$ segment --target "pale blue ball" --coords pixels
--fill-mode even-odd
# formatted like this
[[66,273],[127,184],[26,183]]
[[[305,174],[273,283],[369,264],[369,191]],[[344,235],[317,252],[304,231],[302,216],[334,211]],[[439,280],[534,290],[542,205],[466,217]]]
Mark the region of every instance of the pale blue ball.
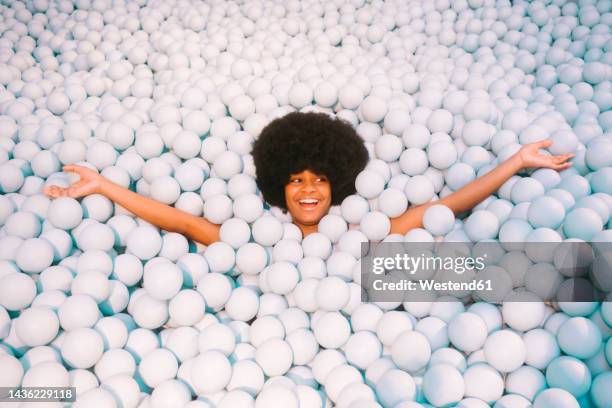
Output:
[[493,152],[498,155],[501,150],[506,146],[518,143],[518,139],[517,135],[513,132],[509,130],[501,130],[495,134],[491,140],[491,147]]
[[612,195],[612,167],[608,167],[597,170],[593,175],[590,181],[590,184],[593,192],[603,192]]
[[421,228],[413,228],[405,234],[404,239],[405,242],[434,242],[434,238],[430,232],[425,229]]
[[608,407],[612,406],[612,371],[608,371],[600,374],[594,379],[592,385],[590,393],[592,399],[596,406],[601,407]]
[[541,371],[529,365],[524,365],[507,375],[505,381],[505,387],[507,393],[517,394],[527,398],[528,400],[532,401],[537,394],[547,388],[545,378]]
[[447,207],[443,205],[439,205],[435,204],[428,208],[423,215],[423,225],[430,233],[437,236],[440,235],[444,235],[448,233],[453,229],[455,217],[452,211]]
[[[541,243],[549,243],[562,242],[562,236],[556,231],[545,227],[541,227],[534,230],[528,234],[525,240],[526,243],[525,250],[528,257],[534,262],[552,262],[553,258],[554,252],[549,249],[550,245],[542,245]],[[529,245],[529,243],[540,243],[535,245]]]
[[598,120],[600,124],[604,130],[608,130],[612,128],[612,111],[608,110],[608,111],[601,113],[599,117],[598,116]]
[[544,187],[546,191],[554,188],[558,185],[561,180],[561,177],[557,171],[551,169],[545,168],[541,168],[532,173],[531,177],[539,181]]
[[551,388],[561,388],[571,393],[574,397],[578,398],[585,394],[589,391],[592,381],[590,372],[588,368],[583,362],[576,358],[568,356],[561,356],[552,361],[546,370],[546,381]]
[[464,231],[463,229],[458,229],[460,230],[454,230],[445,235],[444,240],[446,242],[471,242],[470,238],[468,236]]
[[[531,401],[522,396],[515,394],[506,394],[496,401],[492,408],[502,408],[531,407]],[[487,407],[490,405],[486,405]]]
[[524,242],[529,234],[533,231],[533,227],[527,222],[523,220],[517,219],[508,219],[501,227],[499,233],[499,240],[502,242]]
[[612,366],[612,337],[610,337],[606,343],[605,352],[606,359],[608,364]]
[[599,142],[594,143],[592,142],[588,145],[585,158],[587,166],[592,170],[596,170],[612,166],[612,142],[607,141],[603,142]]
[[492,239],[498,236],[497,235],[499,230],[499,222],[496,216],[492,212],[485,210],[478,210],[470,215],[465,222],[464,229],[468,237],[475,242],[485,239]]
[[591,193],[590,183],[583,177],[579,175],[570,175],[563,178],[559,184],[558,188],[566,190],[572,194],[575,199],[579,199],[588,195]]
[[461,161],[469,165],[477,171],[491,161],[491,154],[484,148],[480,146],[470,146],[462,153],[461,157]]
[[602,302],[601,305],[601,314],[603,319],[608,325],[612,327],[612,302]]
[[487,330],[489,334],[502,328],[502,316],[500,311],[497,306],[490,303],[484,302],[476,302],[469,307],[467,311],[468,312],[475,314],[481,317],[487,326]]
[[569,210],[575,205],[575,200],[573,195],[569,192],[558,188],[554,188],[545,194],[556,199],[561,202],[567,212]]
[[408,180],[405,187],[404,191],[407,197],[411,204],[416,205],[423,204],[430,201],[435,194],[434,187],[432,183],[426,176],[422,175],[417,175]]
[[603,223],[600,216],[596,211],[589,208],[578,208],[569,212],[563,225],[563,231],[568,238],[578,238],[586,241],[590,241],[594,235],[603,229]]
[[609,228],[602,231],[601,231],[593,236],[591,240],[593,242],[612,242],[612,218],[611,218],[608,223],[607,228]]
[[474,180],[476,176],[473,168],[469,165],[465,163],[456,163],[449,168],[445,178],[447,184],[451,189],[456,191],[470,182]]
[[602,335],[598,327],[589,319],[582,317],[573,317],[566,321],[559,329],[557,336],[558,343],[562,351],[567,354],[582,359],[586,359],[595,355],[599,350],[602,344]]
[[[583,66],[583,77],[584,81],[594,85],[600,83],[606,79],[608,67],[600,62],[589,62]],[[585,60],[593,58],[593,61],[600,59],[594,57],[594,54],[598,52],[601,53],[601,51],[596,49],[592,49],[587,52],[585,56]]]
[[561,225],[565,217],[565,209],[562,203],[561,203],[556,199],[552,197],[543,195],[537,198],[530,204],[527,214],[527,218],[529,222],[534,228],[545,227],[556,229]]
[[510,201],[503,199],[498,199],[491,202],[486,208],[489,212],[490,211],[495,214],[501,224],[503,224],[509,217],[512,211],[513,207],[512,203]]
[[568,315],[573,317],[580,316],[588,316],[596,310],[598,306],[598,302],[558,302],[558,305],[561,310]]
[[458,403],[464,396],[465,386],[463,377],[459,371],[453,366],[445,364],[437,364],[427,370],[423,378],[423,392],[428,401],[432,403],[436,406],[447,406]]
[[404,174],[412,176],[418,175],[423,173],[427,168],[429,164],[428,160],[427,155],[424,150],[417,148],[407,148],[401,155],[399,159],[400,167]]
[[533,408],[581,408],[575,397],[571,393],[559,388],[550,388],[543,391],[538,395],[534,401]]
[[432,166],[438,169],[442,170],[447,168],[451,166],[457,159],[457,152],[456,148],[454,144],[450,142],[438,142],[436,143],[430,144],[427,150],[427,156],[429,161]]
[[543,184],[537,180],[529,177],[525,177],[517,181],[513,186],[511,192],[511,199],[514,203],[529,202],[533,201],[533,199],[545,193],[545,190]]
[[581,208],[589,208],[597,212],[601,218],[604,225],[608,222],[610,214],[610,208],[606,202],[601,198],[592,195],[583,198],[579,200],[574,207],[574,209]]
[[527,213],[529,208],[531,204],[530,202],[521,202],[523,203],[519,203],[513,207],[511,212],[509,216],[510,219],[518,219],[522,220],[527,221]]

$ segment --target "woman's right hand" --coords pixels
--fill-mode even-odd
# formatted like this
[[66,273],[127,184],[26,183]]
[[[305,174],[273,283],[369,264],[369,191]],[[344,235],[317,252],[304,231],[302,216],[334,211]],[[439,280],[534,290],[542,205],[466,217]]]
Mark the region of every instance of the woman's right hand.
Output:
[[80,176],[80,180],[70,186],[65,188],[54,185],[46,186],[43,191],[49,196],[53,198],[64,197],[68,197],[77,198],[96,193],[100,193],[102,184],[104,179],[99,173],[86,167],[75,165],[67,165],[63,167],[63,172],[70,172],[78,174]]

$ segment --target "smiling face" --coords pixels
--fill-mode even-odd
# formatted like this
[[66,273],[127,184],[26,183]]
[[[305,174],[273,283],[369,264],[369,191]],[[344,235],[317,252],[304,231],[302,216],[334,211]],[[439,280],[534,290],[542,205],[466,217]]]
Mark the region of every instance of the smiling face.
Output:
[[322,217],[326,215],[332,203],[332,194],[331,185],[326,176],[322,175],[317,175],[309,170],[305,170],[300,173],[290,175],[290,180],[285,186],[285,198],[287,209],[291,213],[293,221],[302,231],[304,236],[317,231],[317,226]]

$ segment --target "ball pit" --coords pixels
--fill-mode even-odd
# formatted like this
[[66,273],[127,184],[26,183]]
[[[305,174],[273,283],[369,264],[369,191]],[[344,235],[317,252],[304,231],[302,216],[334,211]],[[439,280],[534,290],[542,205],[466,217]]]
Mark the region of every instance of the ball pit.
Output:
[[[75,386],[78,407],[301,407],[508,407],[563,408],[612,406],[612,307],[610,302],[543,302],[534,296],[549,297],[552,282],[561,287],[568,271],[560,251],[537,251],[542,242],[612,241],[611,39],[612,12],[609,1],[420,1],[248,2],[34,0],[2,3],[0,30],[0,386]],[[267,122],[295,110],[331,113],[349,122],[363,139],[372,161],[355,179],[356,192],[322,218],[316,232],[304,237],[287,214],[263,202],[250,149]],[[361,243],[378,242],[495,242],[500,250],[479,275],[499,278],[500,286],[494,294],[479,292],[480,301],[466,305],[452,297],[428,301],[361,302]],[[69,187],[77,178],[61,172],[62,165],[86,165],[118,185],[220,225],[220,242],[204,246],[149,224],[99,193],[48,199],[42,189],[54,185]],[[444,198],[506,161],[525,144],[550,139],[545,155],[575,154],[573,167],[562,171],[526,169],[511,177],[495,194],[462,215],[439,203],[424,210],[422,225],[404,234],[391,233],[391,220],[409,208]],[[611,301],[612,281],[604,274],[594,276]],[[609,267],[609,255],[588,259],[594,266]]]

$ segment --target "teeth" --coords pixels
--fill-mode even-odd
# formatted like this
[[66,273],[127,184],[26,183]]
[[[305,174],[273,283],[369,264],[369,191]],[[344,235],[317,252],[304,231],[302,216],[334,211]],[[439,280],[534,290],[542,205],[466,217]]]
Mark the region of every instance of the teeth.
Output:
[[314,199],[304,199],[299,201],[300,203],[309,204],[314,204],[318,203],[318,200]]

